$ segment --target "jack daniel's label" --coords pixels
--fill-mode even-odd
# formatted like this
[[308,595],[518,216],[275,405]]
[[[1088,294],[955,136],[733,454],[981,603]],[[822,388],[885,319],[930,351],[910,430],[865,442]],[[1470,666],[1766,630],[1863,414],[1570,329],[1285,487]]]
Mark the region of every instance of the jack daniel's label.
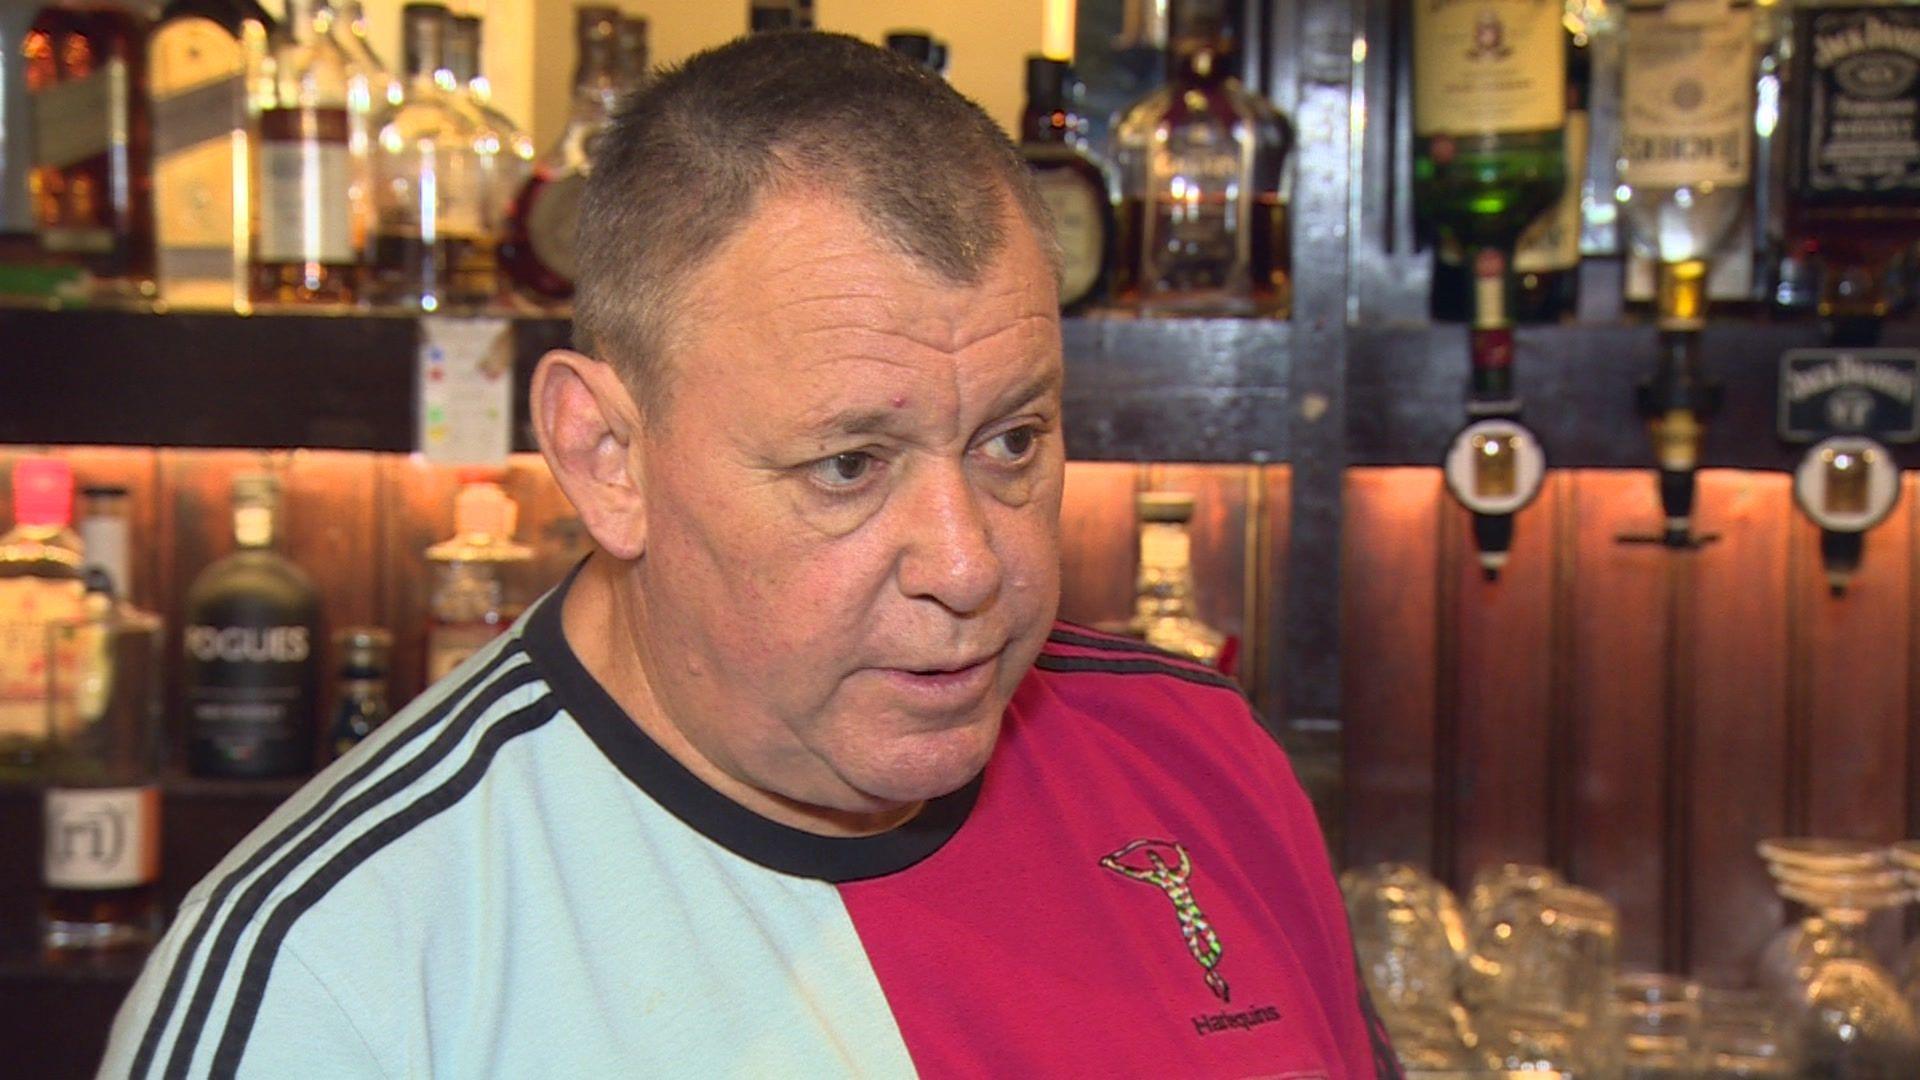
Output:
[[1832,435],[1866,435],[1892,444],[1920,441],[1920,351],[1892,348],[1794,349],[1782,357],[1779,428],[1783,440],[1808,443]]
[[1795,13],[1800,25],[1795,46],[1796,82],[1795,119],[1801,135],[1800,160],[1794,178],[1801,198],[1849,200],[1848,195],[1920,197],[1920,10],[1902,7],[1812,8]]

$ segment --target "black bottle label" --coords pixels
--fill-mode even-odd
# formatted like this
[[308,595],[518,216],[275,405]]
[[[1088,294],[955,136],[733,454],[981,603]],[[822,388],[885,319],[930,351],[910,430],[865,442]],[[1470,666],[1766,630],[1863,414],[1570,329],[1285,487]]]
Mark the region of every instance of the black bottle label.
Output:
[[229,619],[217,624],[189,624],[184,633],[188,688],[187,702],[196,772],[237,776],[291,775],[307,771],[312,766],[314,714],[312,628],[303,625],[251,624]]
[[1801,22],[1795,49],[1797,73],[1796,116],[1802,136],[1795,187],[1804,199],[1844,202],[1892,196],[1920,199],[1920,11],[1903,8],[1812,8],[1795,14]]

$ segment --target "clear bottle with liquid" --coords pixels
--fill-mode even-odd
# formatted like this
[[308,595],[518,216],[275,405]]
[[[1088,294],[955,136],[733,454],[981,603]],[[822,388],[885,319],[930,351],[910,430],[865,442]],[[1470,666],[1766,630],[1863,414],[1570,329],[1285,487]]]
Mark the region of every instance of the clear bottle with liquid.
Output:
[[1139,549],[1134,612],[1121,631],[1168,652],[1214,667],[1229,669],[1233,659],[1227,636],[1203,622],[1195,610],[1190,525],[1196,503],[1193,494],[1177,492],[1142,492],[1135,498],[1139,524]]
[[360,271],[353,235],[351,134],[348,61],[333,35],[333,13],[323,0],[289,0],[287,19],[275,38],[271,60],[271,92],[265,92],[256,122],[255,180],[258,203],[251,295],[255,302],[297,304],[352,302],[358,294]]
[[531,561],[531,549],[512,540],[517,523],[517,506],[496,483],[472,480],[464,485],[455,499],[456,535],[429,548],[426,555],[433,567],[434,585],[431,596],[426,648],[426,679],[429,684],[442,678],[508,628],[522,607],[509,596],[507,573],[511,567]]
[[390,665],[391,636],[387,630],[371,627],[353,627],[341,632],[335,640],[339,659],[336,703],[328,734],[329,751],[334,758],[344,755],[390,718],[387,683]]
[[477,16],[453,16],[448,27],[448,66],[455,84],[479,125],[476,141],[487,196],[485,229],[497,237],[516,197],[532,173],[537,151],[530,137],[493,105],[491,85],[481,70],[482,22]]
[[47,654],[47,628],[77,620],[83,612],[82,543],[72,528],[73,479],[70,467],[63,459],[47,457],[21,458],[12,471],[14,526],[0,537],[0,777],[32,780],[43,761],[46,744],[50,664],[68,664],[76,659],[70,654]]

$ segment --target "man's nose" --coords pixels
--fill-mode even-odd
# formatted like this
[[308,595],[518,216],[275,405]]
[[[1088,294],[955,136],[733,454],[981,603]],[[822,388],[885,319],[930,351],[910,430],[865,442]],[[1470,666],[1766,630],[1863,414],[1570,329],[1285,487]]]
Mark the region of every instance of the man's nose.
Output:
[[902,528],[906,540],[898,574],[900,587],[909,598],[933,600],[957,615],[971,615],[987,607],[999,593],[1003,574],[1002,565],[993,548],[981,495],[969,481],[965,468],[957,463],[943,463],[914,478]]

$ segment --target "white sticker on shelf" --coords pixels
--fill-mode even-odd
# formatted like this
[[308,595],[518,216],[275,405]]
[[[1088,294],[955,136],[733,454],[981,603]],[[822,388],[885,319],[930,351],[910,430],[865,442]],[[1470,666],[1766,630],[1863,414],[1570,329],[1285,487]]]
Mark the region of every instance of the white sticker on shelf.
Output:
[[513,408],[513,340],[509,320],[494,318],[429,317],[421,319],[417,374],[417,450],[429,461],[448,464],[503,464],[511,448]]

